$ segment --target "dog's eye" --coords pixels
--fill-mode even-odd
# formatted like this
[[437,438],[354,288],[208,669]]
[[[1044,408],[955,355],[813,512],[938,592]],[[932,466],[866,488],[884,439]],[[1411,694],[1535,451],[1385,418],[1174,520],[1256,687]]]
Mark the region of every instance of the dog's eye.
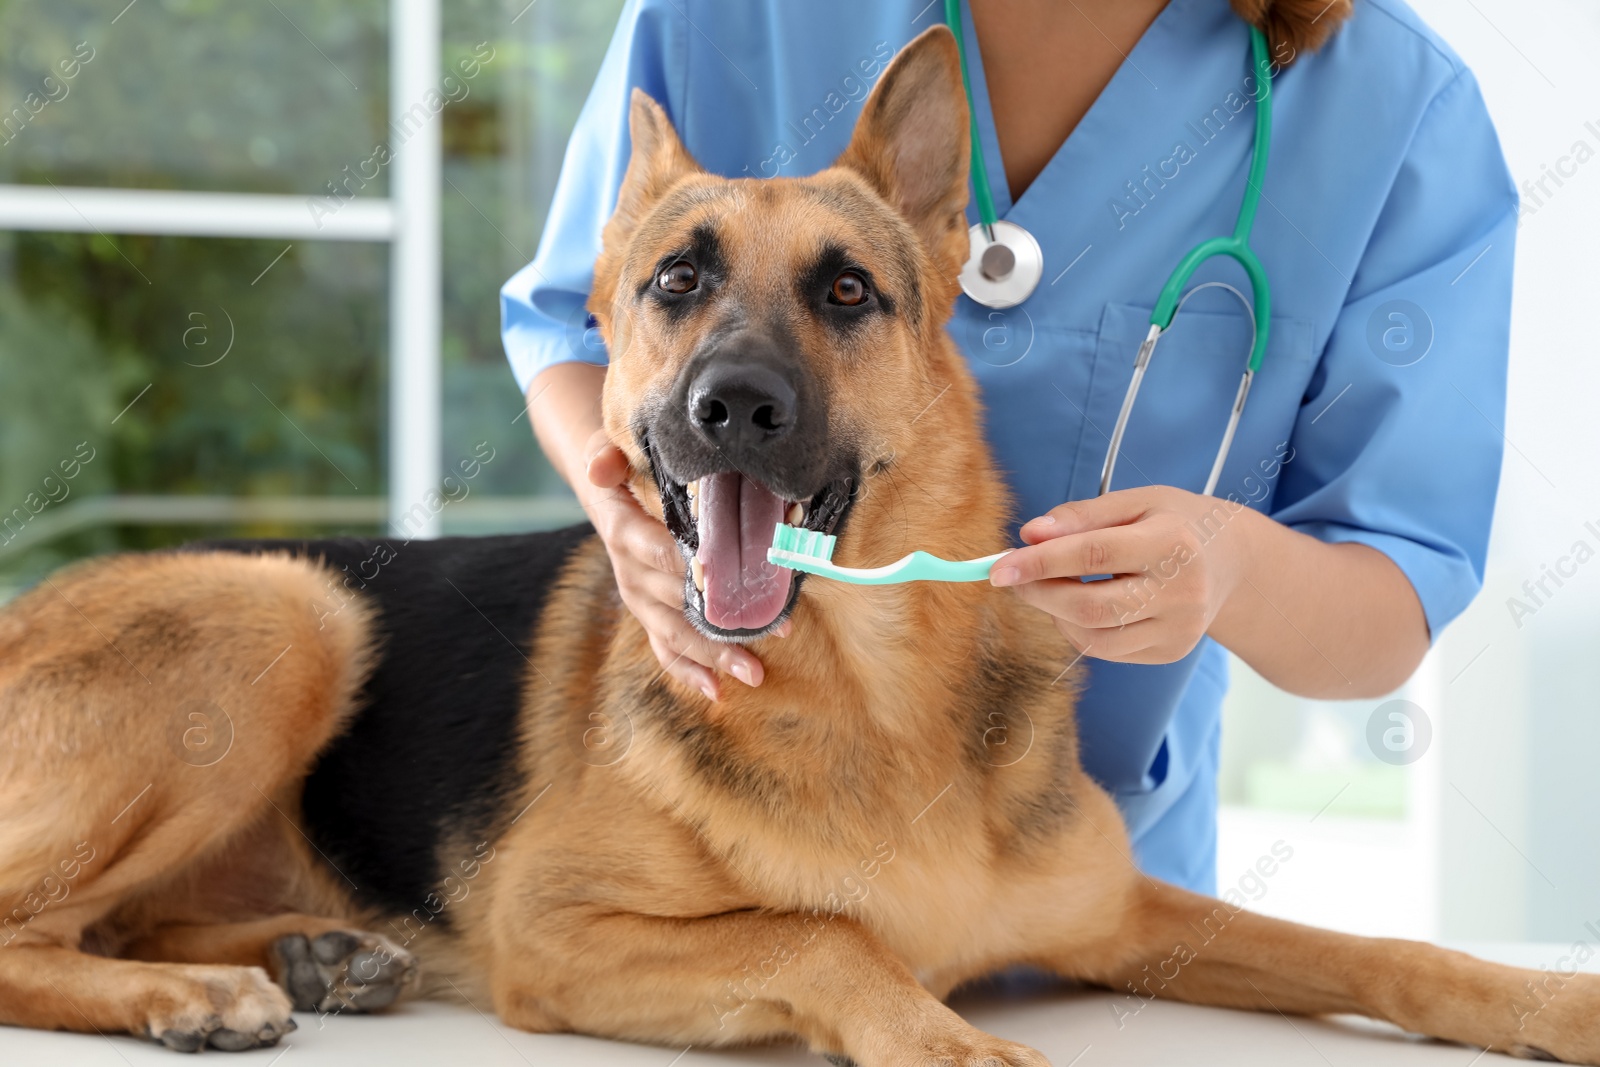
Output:
[[858,274],[851,271],[842,272],[833,282],[830,291],[831,302],[847,306],[857,306],[865,302],[867,295],[866,281]]
[[697,287],[697,273],[693,265],[685,261],[680,260],[667,267],[658,277],[657,284],[663,291],[677,295],[689,293]]

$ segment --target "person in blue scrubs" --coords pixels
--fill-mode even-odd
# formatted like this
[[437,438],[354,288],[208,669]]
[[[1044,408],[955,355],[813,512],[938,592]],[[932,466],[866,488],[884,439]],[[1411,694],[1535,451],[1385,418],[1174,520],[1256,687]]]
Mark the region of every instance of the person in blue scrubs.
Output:
[[[1317,22],[1284,0],[1079,0],[1071,5],[973,0],[962,7],[977,121],[999,216],[1027,227],[1044,250],[1044,280],[1022,305],[999,312],[961,297],[949,329],[983,388],[991,445],[1019,503],[1023,548],[992,576],[1038,606],[1083,652],[1088,675],[1078,708],[1085,767],[1120,803],[1145,871],[1200,892],[1214,892],[1219,737],[1228,648],[1282,689],[1326,699],[1373,697],[1395,689],[1480,588],[1500,465],[1517,197],[1474,77],[1401,0],[1334,0]],[[681,617],[682,564],[665,529],[620,492],[626,463],[599,431],[598,396],[606,355],[584,307],[600,238],[629,157],[628,97],[636,86],[661,102],[699,164],[729,178],[799,177],[827,167],[846,145],[862,102],[895,53],[943,14],[929,0],[629,0],[571,141],[536,259],[503,287],[504,344],[546,454],[574,486],[610,551],[625,601],[646,626],[665,669],[715,700],[725,684],[761,684],[761,663],[748,649],[704,640]],[[1246,308],[1220,287],[1196,292],[1161,343],[1129,425],[1111,494],[1096,498],[1106,448],[1158,290],[1179,258],[1199,241],[1231,231],[1245,185],[1254,120],[1248,29],[1235,7],[1264,14],[1276,64],[1274,137],[1253,243],[1273,283],[1270,345],[1217,490],[1237,511],[1200,496],[1252,338]],[[1249,287],[1233,261],[1214,259],[1193,280]],[[1145,576],[1136,581],[1079,583],[1076,574]]]

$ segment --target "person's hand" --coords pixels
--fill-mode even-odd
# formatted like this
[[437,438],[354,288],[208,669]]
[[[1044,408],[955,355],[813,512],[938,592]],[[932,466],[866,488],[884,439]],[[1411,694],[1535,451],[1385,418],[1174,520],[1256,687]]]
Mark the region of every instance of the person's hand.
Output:
[[655,655],[668,674],[716,702],[720,695],[719,670],[750,686],[759,686],[765,674],[760,660],[740,646],[715,642],[698,633],[685,617],[683,592],[685,565],[676,542],[664,524],[642,508],[626,484],[631,472],[626,455],[601,430],[589,441],[587,476],[599,492],[585,492],[584,509],[608,550],[621,599],[645,629]]
[[[1099,498],[1064,504],[1022,526],[1020,533],[1026,545],[1001,559],[991,573],[992,585],[1014,587],[1019,598],[1049,614],[1060,632],[1083,654],[1106,660],[1148,664],[1173,662],[1188,654],[1204,636],[1230,596],[1246,577],[1251,532],[1264,517],[1237,503],[1159,486],[1113,492]],[[1083,582],[1081,576],[1113,575],[1109,579]]]

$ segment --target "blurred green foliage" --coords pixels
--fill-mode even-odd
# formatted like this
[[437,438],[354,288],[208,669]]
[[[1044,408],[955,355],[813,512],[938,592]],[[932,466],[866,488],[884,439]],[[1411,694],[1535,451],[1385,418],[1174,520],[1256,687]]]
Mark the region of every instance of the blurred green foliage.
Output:
[[[377,495],[383,493],[382,439],[386,337],[387,248],[365,244],[296,243],[274,264],[286,242],[25,232],[0,235],[0,437],[7,443],[0,471],[0,508],[9,514],[57,462],[86,440],[97,454],[73,489],[79,501],[92,491],[129,494],[300,495]],[[153,547],[195,535],[196,531],[136,526],[108,538],[105,531],[32,550],[16,561],[0,556],[5,571],[38,571],[66,556],[118,547]]]
[[[21,504],[45,473],[84,440],[98,451],[73,484],[72,501],[97,493],[374,496],[385,491],[388,254],[385,245],[106,235],[0,233],[0,516]],[[380,0],[229,2],[221,0],[142,0],[130,7],[94,0],[0,0],[0,182],[319,195],[393,136],[388,127],[388,4]],[[440,78],[457,77],[444,110],[444,465],[489,440],[499,454],[476,489],[484,496],[565,493],[536,450],[499,342],[497,289],[534,251],[563,150],[621,7],[620,0],[565,4],[519,0],[445,0]],[[169,526],[90,530],[15,554],[0,546],[0,587],[68,558],[118,547],[151,547],[202,534],[314,532],[302,526],[226,530]],[[388,174],[379,172],[358,195],[385,195]],[[460,62],[487,55],[474,78],[460,78]]]
[[486,41],[496,51],[466,98],[445,108],[443,185],[445,322],[444,339],[445,392],[443,450],[447,462],[470,453],[475,441],[507,442],[500,458],[486,471],[481,491],[494,494],[566,494],[566,489],[538,453],[500,342],[498,289],[534,255],[568,139],[601,62],[623,0],[586,0],[582,3],[517,0],[445,0],[443,14],[444,58],[448,67]]
[[[104,0],[13,0],[0,4],[0,105],[7,113],[51,76],[63,83],[52,102],[0,149],[0,180],[122,187],[314,194],[345,165],[364,158],[387,125],[388,5],[384,0],[251,0],[141,0],[130,8]],[[70,81],[63,78],[59,64],[82,42],[94,53]],[[380,183],[366,191],[374,196],[387,191]]]

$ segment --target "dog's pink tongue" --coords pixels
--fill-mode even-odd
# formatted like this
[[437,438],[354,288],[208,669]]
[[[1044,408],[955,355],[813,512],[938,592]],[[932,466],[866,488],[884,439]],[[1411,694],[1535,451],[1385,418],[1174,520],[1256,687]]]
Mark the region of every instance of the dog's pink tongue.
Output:
[[785,500],[736,471],[703,477],[699,482],[698,557],[705,571],[704,615],[712,625],[725,629],[759,629],[772,623],[782,611],[789,594],[792,571],[769,563],[765,555],[772,542],[774,526],[785,518]]

